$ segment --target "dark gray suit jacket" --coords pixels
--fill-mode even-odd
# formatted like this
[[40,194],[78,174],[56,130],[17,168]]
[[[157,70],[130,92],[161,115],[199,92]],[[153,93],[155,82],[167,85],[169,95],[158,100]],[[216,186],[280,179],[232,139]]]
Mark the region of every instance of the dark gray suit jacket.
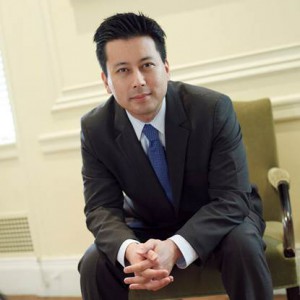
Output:
[[243,221],[250,211],[256,211],[255,217],[261,214],[261,205],[259,197],[249,184],[247,164],[242,138],[241,130],[230,100],[227,96],[207,89],[170,81],[168,87],[166,98],[166,117],[165,122],[166,152],[174,200],[174,206],[168,201],[160,184],[125,112],[112,97],[105,104],[94,109],[83,117],[81,134],[83,165],[82,171],[86,204],[85,209],[88,229],[94,234],[97,247],[106,254],[112,262],[116,262],[117,253],[122,242],[129,238],[166,238],[176,233],[184,237],[196,251],[203,262],[226,234]]

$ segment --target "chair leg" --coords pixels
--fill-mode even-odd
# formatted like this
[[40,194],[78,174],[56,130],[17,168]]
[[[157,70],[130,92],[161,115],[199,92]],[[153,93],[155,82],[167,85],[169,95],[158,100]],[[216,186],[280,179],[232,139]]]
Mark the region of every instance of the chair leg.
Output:
[[286,289],[287,295],[287,299],[290,300],[300,300],[300,289],[298,285],[297,287],[289,288]]

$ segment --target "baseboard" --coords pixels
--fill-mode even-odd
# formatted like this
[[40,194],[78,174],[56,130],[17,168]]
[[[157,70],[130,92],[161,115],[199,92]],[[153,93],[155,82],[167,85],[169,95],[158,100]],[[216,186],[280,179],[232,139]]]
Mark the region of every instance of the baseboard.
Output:
[[[67,257],[45,258],[40,260],[34,257],[23,257],[21,258],[0,258],[0,291],[8,295],[34,295],[46,297],[49,296],[56,296],[75,297],[80,296],[79,276],[77,268],[79,257]],[[299,242],[296,246],[297,250],[298,268],[300,268],[300,244]],[[275,295],[286,294],[284,289],[274,290]],[[300,275],[300,269],[298,274]]]
[[0,258],[0,291],[5,294],[10,295],[26,295],[49,296],[80,296],[79,276],[77,268],[79,257],[70,257],[48,258],[40,260],[34,257],[24,257],[22,258]]

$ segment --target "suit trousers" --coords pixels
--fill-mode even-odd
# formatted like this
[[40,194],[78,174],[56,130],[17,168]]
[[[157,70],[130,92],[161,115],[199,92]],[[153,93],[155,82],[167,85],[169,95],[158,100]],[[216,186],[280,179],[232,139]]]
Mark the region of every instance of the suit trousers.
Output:
[[[218,266],[220,271],[224,287],[230,299],[231,300],[273,300],[273,291],[271,278],[264,252],[265,246],[262,237],[263,229],[261,225],[257,222],[256,218],[252,218],[250,213],[243,223],[237,226],[228,234],[222,240],[212,254],[209,259],[215,260],[213,264]],[[125,275],[122,270],[122,266],[118,263],[114,264],[108,260],[106,256],[93,244],[85,253],[79,264],[80,279],[82,296],[84,300],[128,300],[128,288],[123,282]],[[176,272],[185,272],[185,270],[180,270],[175,266],[173,270],[175,280],[172,284],[176,284]]]

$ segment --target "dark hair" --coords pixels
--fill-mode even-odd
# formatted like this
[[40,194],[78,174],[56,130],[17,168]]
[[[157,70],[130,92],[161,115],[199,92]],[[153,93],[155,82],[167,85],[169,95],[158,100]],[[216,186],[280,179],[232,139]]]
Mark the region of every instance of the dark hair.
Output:
[[107,72],[106,63],[107,59],[105,49],[106,44],[110,41],[118,39],[128,39],[140,36],[148,36],[152,38],[155,44],[157,50],[160,54],[162,61],[165,62],[166,58],[165,33],[156,21],[140,13],[138,15],[134,13],[120,13],[112,16],[106,19],[101,23],[96,32],[94,36],[94,41],[96,44],[96,51],[97,57],[103,71],[107,76]]

